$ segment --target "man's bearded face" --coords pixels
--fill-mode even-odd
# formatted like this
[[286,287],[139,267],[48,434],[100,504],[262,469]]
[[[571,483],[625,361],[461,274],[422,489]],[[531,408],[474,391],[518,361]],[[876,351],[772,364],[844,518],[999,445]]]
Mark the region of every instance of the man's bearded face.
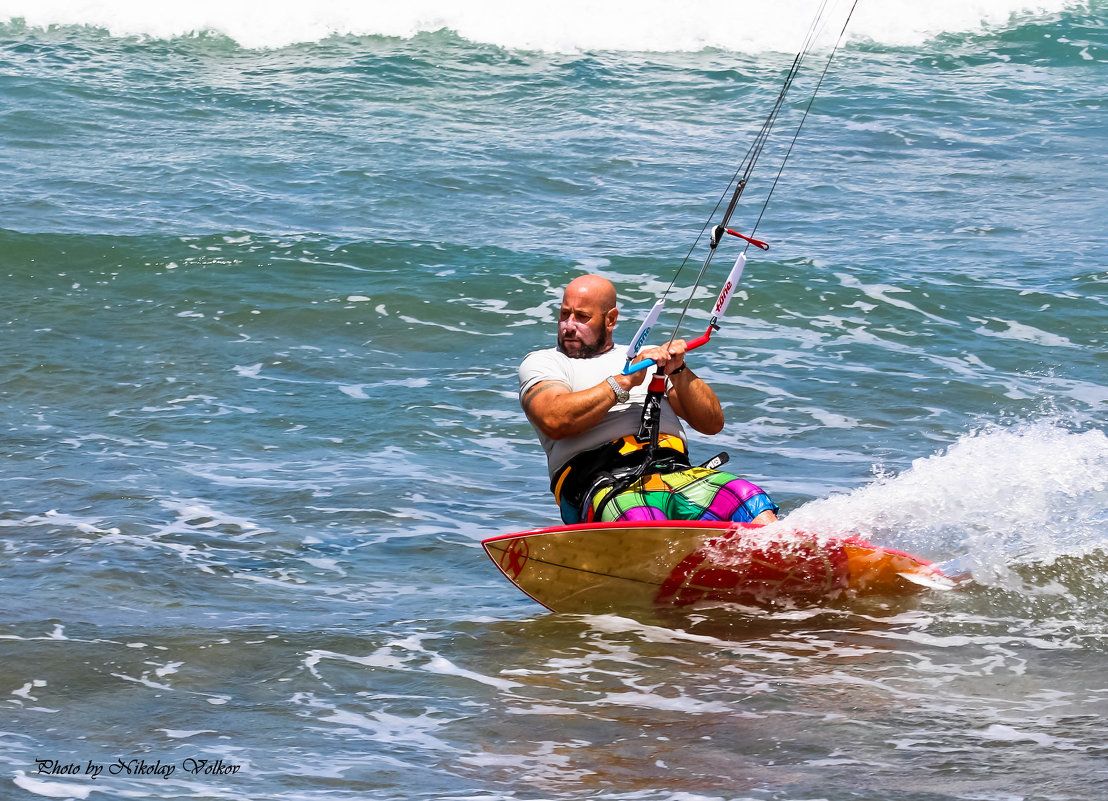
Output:
[[590,314],[581,310],[566,309],[563,305],[558,326],[558,348],[571,358],[589,358],[604,352],[611,347],[611,339],[605,325],[605,315],[598,313]]

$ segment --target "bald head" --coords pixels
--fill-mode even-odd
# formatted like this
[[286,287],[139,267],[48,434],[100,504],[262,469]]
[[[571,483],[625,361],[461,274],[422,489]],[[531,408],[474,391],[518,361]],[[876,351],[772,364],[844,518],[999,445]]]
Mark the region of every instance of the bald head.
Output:
[[598,275],[582,275],[570,282],[565,289],[559,316],[558,347],[571,358],[586,358],[606,352],[612,347],[612,333],[618,317],[618,313],[615,287],[610,281]]
[[564,299],[571,299],[575,302],[586,304],[596,304],[602,309],[604,313],[616,307],[617,300],[615,287],[610,281],[600,276],[588,274],[580,276],[571,281],[567,286],[564,293]]

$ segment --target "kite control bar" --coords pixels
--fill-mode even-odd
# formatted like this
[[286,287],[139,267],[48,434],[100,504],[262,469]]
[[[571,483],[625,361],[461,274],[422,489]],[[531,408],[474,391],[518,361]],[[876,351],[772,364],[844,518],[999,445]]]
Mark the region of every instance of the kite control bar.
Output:
[[[717,299],[710,322],[704,334],[688,342],[685,351],[690,351],[707,343],[714,331],[719,330],[719,319],[723,316],[736,288],[746,263],[745,253],[740,253]],[[649,326],[645,323],[633,343],[633,347],[644,340],[657,318],[655,312],[660,312],[660,304],[656,304],[647,319]],[[628,375],[655,365],[655,360],[645,359],[633,364],[629,362],[623,369],[623,374]],[[628,358],[634,358],[630,347]]]

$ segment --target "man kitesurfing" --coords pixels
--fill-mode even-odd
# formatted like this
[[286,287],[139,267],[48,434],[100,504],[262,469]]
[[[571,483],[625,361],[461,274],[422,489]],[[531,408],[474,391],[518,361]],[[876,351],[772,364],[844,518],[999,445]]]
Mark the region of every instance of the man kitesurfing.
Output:
[[[708,333],[689,341],[673,338],[663,345],[638,349],[652,326],[653,311],[626,352],[614,345],[612,334],[619,316],[614,286],[600,275],[580,275],[565,287],[559,318],[557,347],[531,352],[520,365],[520,400],[547,453],[551,483],[565,525],[498,535],[481,541],[487,554],[504,576],[523,592],[552,611],[579,614],[618,614],[655,622],[659,610],[693,610],[698,614],[728,614],[733,605],[816,604],[845,597],[898,596],[955,586],[940,569],[909,553],[883,548],[854,535],[814,535],[786,524],[763,526],[776,520],[777,505],[757,485],[718,469],[724,455],[691,467],[682,422],[703,434],[717,433],[725,424],[718,397],[686,362],[686,355],[709,339],[745,260],[741,255],[717,302]],[[644,364],[655,368],[648,385],[645,379]]]
[[[625,354],[613,344],[612,333],[619,315],[614,286],[601,276],[587,275],[574,279],[565,289],[559,316],[557,347],[530,353],[519,367],[520,401],[546,452],[552,489],[566,524],[636,520],[699,520],[768,523],[776,520],[777,506],[761,488],[730,473],[716,470],[727,458],[723,454],[698,467],[691,466],[682,420],[701,434],[717,434],[724,425],[723,411],[713,390],[685,364],[685,353],[708,342],[731,297],[746,262],[745,249],[739,256],[717,300],[707,332],[689,343],[676,337],[687,303],[668,343],[639,350],[659,316],[669,289],[655,305]],[[709,249],[693,288],[699,287],[720,242],[729,234],[765,251],[769,245],[753,237],[762,214],[747,235],[727,227],[803,63],[825,21],[828,0],[821,0],[808,34],[764,123],[686,259],[709,230]],[[763,215],[837,48],[836,42],[792,137],[762,207]],[[642,367],[657,366],[648,388]],[[711,219],[731,196],[719,223],[713,225]],[[839,36],[840,41],[855,4],[853,0]],[[684,261],[670,285],[672,290]]]
[[[660,610],[728,615],[732,605],[816,604],[845,597],[898,596],[955,586],[938,568],[911,554],[880,547],[854,535],[816,535],[776,522],[777,507],[763,490],[738,476],[716,469],[726,457],[721,455],[700,466],[691,466],[682,421],[700,433],[715,434],[725,424],[718,396],[687,364],[686,355],[709,340],[745,261],[741,254],[715,305],[708,333],[687,342],[673,337],[663,345],[638,349],[656,320],[654,311],[623,353],[611,338],[619,316],[614,285],[600,275],[580,275],[566,286],[559,314],[557,347],[531,352],[519,366],[520,400],[547,453],[552,489],[565,525],[498,535],[481,541],[486,553],[505,577],[528,596],[552,611],[579,614],[618,614],[655,622]],[[648,385],[641,367],[655,367]]]
[[[748,248],[770,248],[755,236],[761,214],[745,235],[728,226],[790,87],[823,22],[827,0],[821,6],[773,108],[690,252],[706,237],[710,249],[666,344],[644,347],[688,256],[625,349],[615,346],[612,334],[619,318],[615,286],[600,275],[580,275],[565,287],[560,309],[556,347],[530,352],[519,367],[520,403],[546,451],[551,487],[565,525],[493,536],[481,543],[506,579],[552,611],[588,614],[654,612],[660,609],[710,609],[722,604],[818,603],[847,596],[900,595],[953,586],[940,570],[913,555],[883,548],[857,536],[815,535],[788,525],[763,526],[777,520],[778,507],[758,485],[718,468],[727,461],[723,453],[696,467],[690,460],[684,425],[709,436],[723,429],[724,414],[716,393],[687,363],[688,354],[709,342],[725,313],[746,264]],[[677,334],[717,248],[730,235],[746,242],[719,292],[705,333],[686,341]],[[798,124],[778,170],[778,179],[801,129]],[[821,76],[801,117],[801,125],[822,80]],[[777,182],[774,178],[761,209],[763,214]],[[717,211],[726,206],[719,222],[713,223]]]
[[[775,521],[778,507],[761,488],[739,477],[716,469],[727,459],[723,453],[698,467],[691,466],[682,420],[702,434],[717,434],[724,426],[723,410],[713,390],[685,364],[685,353],[708,342],[730,300],[746,262],[746,250],[740,253],[717,301],[707,331],[690,343],[675,336],[689,305],[688,301],[667,344],[639,350],[659,316],[666,297],[704,234],[710,231],[708,252],[693,288],[698,288],[722,239],[729,234],[765,251],[769,245],[753,237],[762,214],[747,235],[727,227],[803,63],[825,21],[828,0],[821,0],[808,34],[765,121],[667,291],[655,305],[625,353],[615,347],[611,336],[619,315],[614,285],[599,275],[576,277],[565,289],[559,316],[557,347],[530,353],[519,368],[521,406],[538,434],[548,460],[551,487],[565,523],[658,520],[697,520],[766,523]],[[837,48],[837,41],[803,112],[761,209],[763,215]],[[729,194],[730,199],[717,225],[711,220]],[[648,388],[643,367],[657,366]],[[857,1],[853,0],[839,35],[840,41]]]
[[552,489],[565,523],[663,519],[686,519],[767,523],[776,520],[777,507],[762,489],[732,474],[690,464],[682,420],[699,433],[714,434],[723,429],[724,417],[720,402],[710,386],[685,364],[686,343],[679,339],[640,351],[634,361],[653,360],[665,384],[658,396],[658,420],[655,435],[643,431],[643,410],[647,402],[646,371],[624,372],[624,351],[614,345],[612,334],[619,316],[614,285],[602,276],[583,275],[570,282],[564,292],[559,315],[557,347],[529,353],[519,368],[521,405],[537,432],[547,456]]

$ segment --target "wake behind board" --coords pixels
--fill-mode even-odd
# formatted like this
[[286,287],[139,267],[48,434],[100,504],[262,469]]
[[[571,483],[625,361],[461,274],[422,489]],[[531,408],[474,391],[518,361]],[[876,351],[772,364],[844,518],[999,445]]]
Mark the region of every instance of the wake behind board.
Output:
[[817,537],[779,523],[768,526],[730,522],[682,521],[647,521],[561,526],[490,537],[481,543],[492,560],[510,581],[536,601],[554,612],[595,614],[606,612],[680,608],[729,602],[762,605],[780,602],[815,604],[843,598],[908,595],[927,587],[947,587],[946,578],[930,563],[906,553],[879,547],[856,537]]

